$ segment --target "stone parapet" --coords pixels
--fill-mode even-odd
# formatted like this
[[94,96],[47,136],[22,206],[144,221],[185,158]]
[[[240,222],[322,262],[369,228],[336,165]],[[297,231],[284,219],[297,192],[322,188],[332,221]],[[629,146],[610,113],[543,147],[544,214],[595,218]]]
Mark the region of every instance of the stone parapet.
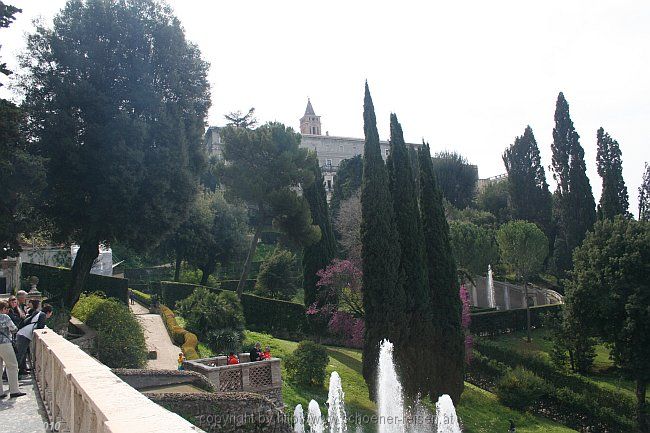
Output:
[[202,430],[175,414],[164,409],[117,377],[109,368],[88,355],[79,347],[49,329],[35,330],[32,345],[32,353],[35,375],[39,390],[51,423],[62,426],[59,430],[74,433],[150,433],[157,432],[194,433]]

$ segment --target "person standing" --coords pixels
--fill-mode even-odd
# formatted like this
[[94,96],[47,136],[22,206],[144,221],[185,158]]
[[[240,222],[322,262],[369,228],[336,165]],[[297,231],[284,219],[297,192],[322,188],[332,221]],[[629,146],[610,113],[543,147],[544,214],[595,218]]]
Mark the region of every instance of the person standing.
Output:
[[18,326],[25,317],[26,316],[22,310],[18,306],[18,301],[16,297],[12,295],[8,300],[9,307],[8,314],[14,324]]
[[35,311],[24,319],[16,335],[16,357],[21,370],[18,374],[26,374],[26,357],[29,346],[33,337],[33,333],[34,329],[43,329],[45,326],[45,321],[51,317],[52,313],[52,307],[46,303],[40,311]]
[[250,360],[250,362],[254,362],[262,360],[261,343],[257,342],[254,347],[250,352],[249,354]]
[[18,307],[23,314],[26,315],[27,313],[27,292],[23,290],[19,290],[16,295],[16,296],[18,303]]
[[[10,308],[6,302],[0,300],[0,372],[3,368],[3,365],[6,365],[9,386],[10,398],[18,398],[27,394],[20,392],[18,382],[18,363],[13,348],[11,334],[16,332],[17,328],[11,319],[7,314]],[[4,391],[4,386],[0,379],[0,399],[4,399],[7,395]]]

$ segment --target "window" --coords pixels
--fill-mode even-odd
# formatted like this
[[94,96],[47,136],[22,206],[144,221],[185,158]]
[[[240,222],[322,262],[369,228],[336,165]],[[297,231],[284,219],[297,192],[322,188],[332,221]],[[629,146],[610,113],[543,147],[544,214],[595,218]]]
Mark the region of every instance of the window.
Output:
[[344,145],[340,144],[342,145],[339,145],[339,151],[344,151]]
[[389,156],[389,149],[385,149],[385,156]]
[[327,159],[326,162],[326,166],[331,168],[332,164],[332,159]]

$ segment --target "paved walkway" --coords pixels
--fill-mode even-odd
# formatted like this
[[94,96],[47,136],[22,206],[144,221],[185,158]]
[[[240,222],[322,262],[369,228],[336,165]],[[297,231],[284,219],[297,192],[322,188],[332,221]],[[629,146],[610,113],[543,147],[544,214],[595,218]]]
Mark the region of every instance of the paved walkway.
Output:
[[129,306],[138,319],[143,327],[146,341],[147,349],[150,351],[155,350],[157,354],[157,358],[147,362],[147,369],[155,369],[176,370],[178,366],[177,362],[179,353],[182,351],[178,346],[175,346],[169,336],[161,316],[157,314],[150,314],[148,308],[136,302],[136,303]]
[[[0,400],[0,431],[10,433],[36,433],[49,432],[47,417],[32,376],[30,374],[27,378],[19,381],[20,388],[21,392],[28,394],[19,398],[9,399],[8,397]],[[4,381],[5,390],[8,394],[8,383]]]

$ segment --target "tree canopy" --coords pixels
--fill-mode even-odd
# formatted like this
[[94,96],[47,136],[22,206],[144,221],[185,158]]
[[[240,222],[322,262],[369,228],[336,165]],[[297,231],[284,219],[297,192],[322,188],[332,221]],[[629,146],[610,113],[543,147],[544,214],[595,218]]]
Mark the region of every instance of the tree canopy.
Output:
[[201,59],[199,49],[187,41],[179,21],[169,7],[153,0],[68,2],[55,19],[53,28],[40,27],[29,37],[27,52],[23,65],[27,72],[21,85],[25,97],[24,106],[29,116],[29,138],[38,144],[38,155],[47,158],[46,170],[47,184],[42,198],[43,212],[53,223],[56,240],[73,240],[81,245],[72,269],[73,285],[65,301],[72,306],[81,292],[93,262],[98,254],[98,244],[119,241],[135,249],[151,247],[183,221],[197,190],[199,176],[205,165],[202,138],[210,97],[207,75],[208,64]]
[[494,229],[478,226],[470,222],[464,221],[451,221],[449,225],[450,239],[457,266],[473,275],[484,275],[487,271],[489,265],[495,266],[499,259],[498,245],[495,238]]
[[645,168],[642,183],[638,190],[639,194],[638,220],[642,221],[650,221],[650,165],[647,163],[645,163]]
[[602,181],[602,191],[598,211],[599,217],[610,219],[617,215],[628,215],[629,202],[627,188],[623,178],[621,152],[617,141],[615,140],[601,127],[597,132],[597,169]]
[[442,192],[444,198],[448,200],[454,206],[460,209],[464,209],[473,203],[477,190],[478,174],[476,166],[470,165],[468,161],[461,155],[455,152],[444,151],[436,154],[433,159],[433,168],[437,178],[438,186]]

